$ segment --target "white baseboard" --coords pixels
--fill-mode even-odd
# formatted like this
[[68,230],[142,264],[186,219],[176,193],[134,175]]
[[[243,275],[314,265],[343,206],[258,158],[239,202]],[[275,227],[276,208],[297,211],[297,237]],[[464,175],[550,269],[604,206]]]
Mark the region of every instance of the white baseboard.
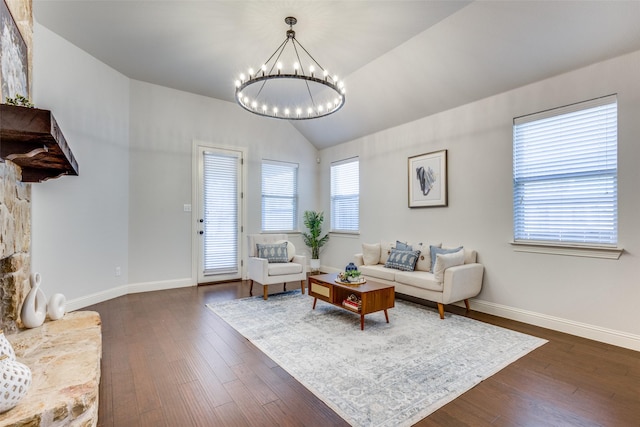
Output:
[[180,279],[162,281],[138,283],[121,286],[104,291],[85,296],[75,299],[66,301],[66,311],[73,311],[125,295],[129,294],[162,290],[185,287],[193,286],[197,285],[193,279],[188,278]]
[[640,336],[620,331],[609,329],[543,314],[515,308],[477,299],[471,299],[471,309],[477,311],[537,326],[589,339],[594,340],[637,351],[640,351]]

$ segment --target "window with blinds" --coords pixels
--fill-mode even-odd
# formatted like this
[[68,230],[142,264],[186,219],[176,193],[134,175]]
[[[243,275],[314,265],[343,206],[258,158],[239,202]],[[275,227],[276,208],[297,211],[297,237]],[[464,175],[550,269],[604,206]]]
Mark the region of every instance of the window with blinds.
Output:
[[204,152],[203,167],[204,219],[203,218],[204,271],[205,275],[234,273],[238,271],[238,212],[239,200],[238,178],[240,163],[240,157],[236,155],[231,155],[209,152]]
[[332,231],[353,232],[359,231],[359,158],[349,159],[332,163],[331,168],[331,227]]
[[294,231],[298,230],[297,223],[298,199],[297,186],[298,164],[263,160],[262,165],[262,231],[270,232],[277,231]]
[[617,245],[617,98],[613,95],[581,103],[514,119],[513,176],[514,238],[515,242],[550,242],[558,244]]

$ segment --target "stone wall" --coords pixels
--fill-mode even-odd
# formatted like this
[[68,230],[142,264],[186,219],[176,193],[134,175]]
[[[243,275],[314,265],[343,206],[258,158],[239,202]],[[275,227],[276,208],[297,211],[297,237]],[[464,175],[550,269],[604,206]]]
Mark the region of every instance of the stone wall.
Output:
[[29,289],[31,232],[31,185],[22,183],[20,168],[10,161],[0,162],[0,328],[6,332],[13,332],[22,326],[20,319],[20,311],[22,303]]
[[[5,0],[8,8],[13,17],[25,43],[27,45],[28,55],[28,76],[29,94],[26,96],[30,97],[32,90],[31,90],[33,79],[32,67],[33,49],[33,25],[32,0]],[[5,102],[3,98],[1,102]]]
[[[0,159],[0,328],[6,332],[14,332],[23,325],[20,320],[20,311],[23,300],[30,289],[29,279],[30,273],[31,217],[31,185],[22,183],[20,168],[11,162]],[[6,3],[27,46],[28,54],[28,75],[29,93],[27,97],[31,95],[32,78],[33,30],[32,0],[7,0]]]

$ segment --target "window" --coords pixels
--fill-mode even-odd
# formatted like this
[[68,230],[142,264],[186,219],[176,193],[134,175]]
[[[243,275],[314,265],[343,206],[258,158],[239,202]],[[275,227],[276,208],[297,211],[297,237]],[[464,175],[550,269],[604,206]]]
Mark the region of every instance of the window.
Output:
[[298,205],[297,180],[298,164],[263,160],[262,165],[262,231],[293,231],[297,230],[297,209]]
[[358,158],[353,158],[342,161],[332,163],[331,168],[331,231],[356,232],[359,230],[359,162]]
[[513,177],[514,181],[514,242],[541,242],[545,243],[593,246],[617,245],[617,98],[613,95],[602,98],[514,119]]

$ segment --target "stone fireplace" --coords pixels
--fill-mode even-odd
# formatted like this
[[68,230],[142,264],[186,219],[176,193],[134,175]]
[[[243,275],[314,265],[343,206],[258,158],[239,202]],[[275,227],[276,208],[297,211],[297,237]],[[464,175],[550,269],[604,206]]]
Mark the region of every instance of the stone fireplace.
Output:
[[10,161],[0,162],[0,328],[8,333],[16,332],[22,325],[20,319],[20,311],[22,303],[29,289],[31,229],[31,184],[21,182],[21,169]]
[[[31,185],[22,181],[21,168],[12,162],[4,160],[4,153],[8,144],[4,137],[0,136],[0,151],[3,155],[0,159],[0,328],[8,333],[15,332],[21,326],[20,317],[20,309],[24,298],[29,290],[31,229]],[[7,7],[27,47],[28,86],[31,88],[33,31],[32,0],[6,0]],[[2,93],[2,103],[8,94]],[[29,97],[29,93],[23,95]]]
[[[24,329],[21,319],[21,308],[30,289],[31,213],[31,183],[66,175],[78,175],[78,165],[51,111],[5,104],[5,97],[14,97],[13,93],[2,93],[0,97],[0,326],[15,351],[16,358],[31,369],[32,381],[27,393],[14,408],[0,414],[0,426],[96,426],[98,418],[101,348],[101,320],[98,312],[84,311],[68,313],[60,320],[48,321],[34,329]],[[33,24],[30,0],[1,0],[6,5],[27,47],[29,81],[32,74],[31,65]],[[28,93],[20,94],[14,86],[15,95],[30,97]],[[12,64],[22,73],[25,66]],[[4,83],[4,70],[0,75],[0,83]],[[3,8],[3,24],[7,13]],[[3,376],[9,373],[5,370],[0,372]],[[23,64],[24,54],[18,64]]]

